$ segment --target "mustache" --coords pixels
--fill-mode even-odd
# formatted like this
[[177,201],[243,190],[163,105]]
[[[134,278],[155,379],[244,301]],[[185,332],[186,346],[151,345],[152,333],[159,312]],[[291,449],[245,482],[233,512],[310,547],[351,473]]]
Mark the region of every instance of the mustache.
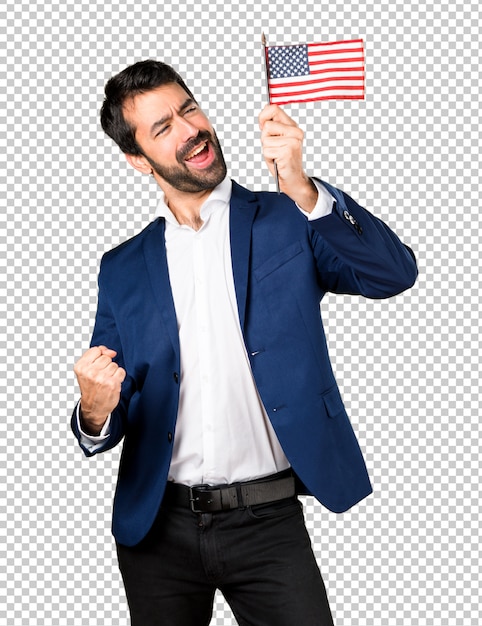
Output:
[[211,134],[206,130],[201,130],[196,137],[189,140],[177,153],[177,160],[182,163],[187,155],[194,149],[203,141],[210,141],[213,143],[215,143]]

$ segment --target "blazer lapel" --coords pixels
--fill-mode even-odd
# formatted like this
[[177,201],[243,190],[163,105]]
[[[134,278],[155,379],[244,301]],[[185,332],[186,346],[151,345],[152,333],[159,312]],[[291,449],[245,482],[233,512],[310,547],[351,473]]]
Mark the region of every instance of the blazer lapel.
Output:
[[179,343],[179,339],[176,316],[169,276],[165,242],[165,220],[159,217],[152,225],[143,243],[143,250],[151,287],[156,302],[161,313],[161,316],[176,353],[178,356],[180,352]]
[[242,187],[233,181],[232,193],[230,207],[230,240],[233,274],[241,329],[244,330],[245,317],[248,286],[252,226],[258,207],[256,194]]

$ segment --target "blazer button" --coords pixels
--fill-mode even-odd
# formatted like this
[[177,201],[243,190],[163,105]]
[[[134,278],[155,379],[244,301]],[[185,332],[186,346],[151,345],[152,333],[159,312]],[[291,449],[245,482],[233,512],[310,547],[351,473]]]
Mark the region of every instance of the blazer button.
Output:
[[174,380],[176,383],[177,385],[179,382],[179,376],[177,372],[174,372],[173,375]]
[[168,442],[171,443],[173,439],[173,437],[172,432],[168,432]]

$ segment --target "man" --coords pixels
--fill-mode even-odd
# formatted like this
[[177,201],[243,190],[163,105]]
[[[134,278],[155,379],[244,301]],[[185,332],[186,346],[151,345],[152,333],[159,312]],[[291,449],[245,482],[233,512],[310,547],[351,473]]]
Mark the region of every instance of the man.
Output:
[[322,579],[310,546],[296,493],[310,493],[332,511],[342,512],[372,492],[368,475],[331,369],[318,305],[326,291],[386,298],[411,287],[418,273],[413,254],[389,228],[342,192],[305,174],[302,165],[302,131],[278,106],[267,106],[259,116],[264,157],[272,174],[276,162],[282,194],[251,192],[230,181],[216,133],[192,94],[172,67],[146,60],[128,68],[108,81],[101,117],[103,128],[118,144],[131,165],[142,174],[152,175],[164,194],[157,219],[142,232],[103,257],[99,278],[99,302],[91,347],[74,366],[82,396],[72,418],[72,427],[87,456],[107,450],[124,440],[113,514],[113,530],[133,625],[209,625],[215,589],[220,588],[240,624],[260,626],[325,625],[333,623]]

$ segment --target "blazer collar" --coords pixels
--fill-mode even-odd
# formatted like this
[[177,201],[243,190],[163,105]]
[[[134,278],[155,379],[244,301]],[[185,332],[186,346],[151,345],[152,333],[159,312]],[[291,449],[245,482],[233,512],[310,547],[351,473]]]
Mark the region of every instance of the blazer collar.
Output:
[[252,226],[258,207],[258,199],[256,194],[242,187],[233,181],[230,209],[230,239],[233,274],[241,329],[244,329],[248,284],[251,246],[251,238]]

